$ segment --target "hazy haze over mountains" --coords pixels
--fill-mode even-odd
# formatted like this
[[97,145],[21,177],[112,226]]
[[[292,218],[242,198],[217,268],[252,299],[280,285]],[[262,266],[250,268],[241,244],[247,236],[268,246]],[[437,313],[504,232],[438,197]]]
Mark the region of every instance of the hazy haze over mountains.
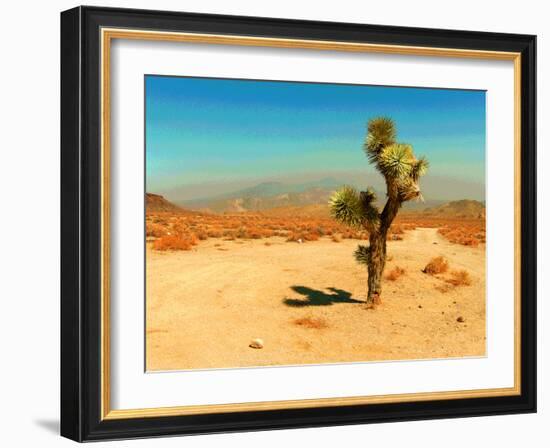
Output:
[[[359,170],[355,171],[346,171],[303,173],[298,175],[263,178],[252,178],[235,180],[229,179],[210,182],[186,184],[182,182],[179,186],[157,192],[174,202],[180,202],[217,197],[234,197],[236,193],[255,193],[260,189],[266,189],[273,194],[295,191],[302,191],[307,188],[316,187],[335,189],[344,184],[354,186],[360,189],[366,189],[369,185],[379,191],[386,191],[381,176],[374,172],[365,174],[365,171]],[[429,173],[421,179],[421,187],[426,200],[456,200],[465,198],[483,201],[485,197],[485,188],[482,183],[469,181],[451,177],[433,175]]]
[[[167,191],[158,192],[172,202],[189,209],[201,209],[216,212],[229,212],[267,209],[284,206],[301,206],[315,204],[326,204],[332,192],[344,185],[350,185],[362,190],[371,185],[383,201],[385,188],[380,177],[374,173],[368,174],[358,171],[353,172],[319,173],[307,173],[297,176],[266,179],[262,180],[255,179],[186,185],[182,185]],[[483,202],[485,198],[484,185],[452,178],[426,175],[421,184],[425,203],[408,203],[405,208],[420,209],[434,207],[450,201],[465,199],[470,199]]]

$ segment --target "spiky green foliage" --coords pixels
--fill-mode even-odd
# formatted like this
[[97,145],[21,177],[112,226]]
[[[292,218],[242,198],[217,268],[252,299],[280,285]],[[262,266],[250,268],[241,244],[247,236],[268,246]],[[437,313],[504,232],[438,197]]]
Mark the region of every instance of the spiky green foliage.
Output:
[[[388,198],[398,202],[397,209],[404,202],[421,196],[418,181],[426,173],[428,166],[428,161],[423,157],[416,159],[411,145],[396,142],[396,131],[394,121],[387,117],[378,117],[369,120],[367,127],[367,134],[364,145],[364,149],[369,159],[386,180]],[[376,230],[380,217],[379,211],[375,204],[376,198],[372,190],[368,190],[359,194],[350,187],[345,187],[333,195],[330,202],[332,215],[341,222],[355,226],[364,225],[370,231]]]
[[352,227],[365,227],[370,231],[378,225],[380,217],[378,208],[374,204],[376,196],[373,190],[369,188],[367,191],[357,192],[357,190],[349,186],[345,186],[332,195],[329,202],[331,215],[337,220]]
[[421,176],[425,175],[429,167],[429,163],[427,159],[423,156],[416,161],[411,170],[410,176],[414,181],[418,181]]
[[345,224],[355,227],[359,227],[363,220],[363,209],[360,197],[356,190],[349,186],[344,186],[343,188],[333,194],[329,202],[331,215],[337,220]]
[[376,201],[377,197],[375,191],[370,187],[368,187],[366,191],[364,191],[360,192],[360,198],[362,203],[366,204],[370,204]]
[[370,261],[370,246],[359,245],[358,246],[354,253],[354,256],[357,262],[361,264],[368,265]]
[[364,149],[371,161],[373,161],[381,150],[385,147],[395,143],[396,131],[393,120],[387,117],[378,117],[373,119],[369,120],[367,127],[367,135],[365,140]]
[[410,175],[416,162],[411,146],[406,144],[395,143],[383,148],[378,155],[377,160],[377,168],[386,179],[402,179]]
[[[394,122],[388,117],[379,117],[369,120],[367,127],[367,134],[364,145],[364,149],[369,159],[386,180],[388,198],[393,201],[397,201],[397,209],[404,202],[421,196],[418,184],[419,178],[426,173],[428,166],[428,161],[423,157],[416,159],[411,145],[396,142],[396,131]],[[330,208],[333,217],[343,223],[356,227],[364,226],[370,232],[376,232],[379,225],[381,217],[378,207],[375,205],[376,197],[372,189],[359,193],[351,187],[346,186],[332,196],[330,200]]]
[[378,207],[375,204],[376,199],[376,195],[373,189],[369,187],[366,191],[360,192],[360,199],[362,207],[363,223],[369,232],[377,228],[380,218]]

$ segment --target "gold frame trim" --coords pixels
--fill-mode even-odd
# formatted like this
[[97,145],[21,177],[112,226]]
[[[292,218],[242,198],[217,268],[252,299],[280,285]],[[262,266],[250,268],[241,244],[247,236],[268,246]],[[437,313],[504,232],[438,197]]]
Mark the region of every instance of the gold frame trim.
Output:
[[[101,28],[101,188],[101,261],[101,380],[101,419],[106,420],[235,412],[268,410],[301,409],[317,407],[358,405],[405,402],[510,396],[521,394],[521,268],[520,264],[521,246],[521,53],[477,50],[326,41],[204,34],[149,31],[129,29]],[[329,51],[362,52],[419,56],[450,57],[477,59],[506,60],[514,62],[514,133],[515,187],[514,208],[515,212],[514,247],[515,260],[514,317],[514,387],[472,390],[347,397],[239,403],[212,405],[200,405],[114,410],[110,408],[110,198],[110,52],[112,39],[143,40],[283,48],[307,49]]]

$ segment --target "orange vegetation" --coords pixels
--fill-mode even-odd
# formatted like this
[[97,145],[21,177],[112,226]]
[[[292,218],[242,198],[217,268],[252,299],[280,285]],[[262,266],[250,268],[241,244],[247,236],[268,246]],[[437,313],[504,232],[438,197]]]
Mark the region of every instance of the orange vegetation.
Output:
[[175,250],[191,250],[193,245],[197,244],[196,237],[192,236],[183,237],[178,235],[166,235],[155,240],[153,244],[153,248],[160,251]]
[[[281,237],[283,241],[304,243],[318,240],[322,238],[329,238],[336,243],[344,239],[368,240],[368,232],[360,229],[353,229],[338,223],[328,216],[277,215],[255,212],[215,214],[182,210],[176,211],[148,211],[146,215],[146,234],[148,241],[152,241],[154,250],[189,250],[200,241],[215,238],[227,240],[250,239],[260,239],[274,237]],[[404,213],[397,217],[388,234],[388,240],[399,241],[406,238],[406,231],[421,227],[437,228],[441,235],[453,243],[474,246],[485,243],[485,219],[437,217],[421,213]]]
[[205,240],[209,238],[221,238],[226,240],[247,239],[258,239],[274,237],[281,237],[290,242],[303,242],[315,241],[322,237],[331,237],[336,243],[343,238],[358,239],[368,239],[368,233],[358,230],[351,230],[345,226],[337,223],[330,218],[286,217],[266,216],[258,213],[213,214],[194,212],[171,213],[167,212],[147,213],[146,220],[146,235],[149,241],[153,241],[153,249],[160,250],[177,250],[181,246],[181,250],[187,250],[187,246],[196,244],[197,240]]
[[398,215],[392,229],[399,227],[404,230],[410,230],[419,227],[423,227],[438,228],[438,233],[450,242],[463,245],[476,247],[480,244],[485,243],[486,239],[485,219],[483,217],[475,218],[452,217],[444,216],[434,216],[422,213],[413,213],[409,212]]
[[432,275],[439,274],[448,271],[448,262],[443,256],[439,256],[434,258],[427,264],[423,270],[423,272]]
[[468,272],[464,270],[459,270],[461,271],[455,271],[451,272],[451,278],[446,280],[446,282],[454,286],[467,286],[471,285],[471,280],[470,276]]
[[293,322],[295,325],[311,329],[320,329],[327,328],[328,324],[325,319],[321,318],[316,318],[306,317],[304,318],[295,319]]
[[396,266],[386,275],[386,279],[390,281],[394,281],[401,277],[401,276],[405,274],[405,270],[403,268]]

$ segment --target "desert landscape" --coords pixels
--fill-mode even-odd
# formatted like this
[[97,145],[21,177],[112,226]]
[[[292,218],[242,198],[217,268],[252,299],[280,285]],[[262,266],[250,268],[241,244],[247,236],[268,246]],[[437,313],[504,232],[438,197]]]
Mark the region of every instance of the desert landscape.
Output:
[[454,201],[402,210],[393,223],[387,238],[387,261],[384,273],[382,303],[373,308],[366,306],[367,270],[352,258],[357,243],[370,238],[366,231],[350,229],[331,218],[322,193],[309,191],[307,200],[298,198],[276,201],[257,198],[246,203],[230,198],[208,204],[194,204],[195,210],[174,204],[158,194],[146,194],[146,369],[152,371],[221,368],[484,356],[486,348],[485,291],[485,208],[483,203],[471,200]]
[[146,320],[146,370],[159,371],[470,357],[486,355],[485,258],[485,174],[486,104],[484,91],[328,83],[159,76],[145,76],[146,127],[145,188]]

